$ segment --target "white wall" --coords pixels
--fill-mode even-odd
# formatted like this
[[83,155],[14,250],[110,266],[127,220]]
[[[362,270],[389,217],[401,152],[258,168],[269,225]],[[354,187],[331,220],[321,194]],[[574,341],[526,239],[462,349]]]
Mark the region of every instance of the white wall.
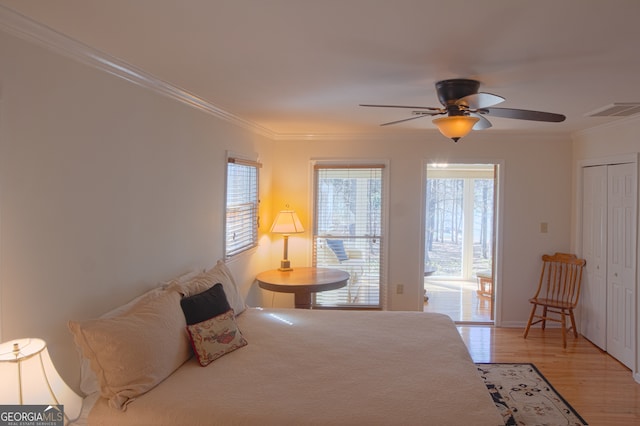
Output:
[[[251,304],[270,304],[272,295],[258,290],[252,280],[257,272],[277,266],[282,252],[282,239],[266,233],[276,212],[288,203],[298,211],[308,230],[310,222],[310,160],[314,158],[376,158],[389,160],[389,232],[388,283],[405,283],[404,295],[388,294],[389,309],[416,310],[421,308],[420,241],[422,170],[423,161],[502,161],[505,165],[502,271],[498,272],[502,314],[496,319],[504,325],[522,325],[526,321],[527,301],[536,285],[540,254],[570,248],[571,145],[569,138],[506,134],[495,131],[475,132],[455,145],[435,132],[423,135],[376,139],[355,138],[347,139],[272,141],[156,93],[0,32],[0,82],[2,105],[0,127],[0,329],[3,340],[31,336],[47,339],[55,365],[72,386],[78,386],[77,360],[66,321],[94,317],[130,299],[161,281],[190,269],[209,266],[222,256],[222,239],[225,151],[258,153],[264,166],[261,170],[261,247],[230,264]],[[291,237],[290,256],[294,264],[309,264],[309,232]],[[294,306],[289,295],[277,295],[275,305]],[[549,234],[539,234],[539,222],[549,222]]]
[[[581,164],[588,162],[604,163],[606,159],[622,157],[626,159],[637,158],[640,148],[640,116],[636,116],[626,119],[622,119],[575,134],[573,145],[573,167],[575,179],[574,186],[575,195],[572,206],[574,227],[572,235],[572,240],[574,247],[579,247],[581,242],[579,234],[579,229],[581,222],[579,205],[581,201],[579,194],[580,183],[579,178]],[[635,366],[632,370],[636,381],[640,382],[640,330],[640,316],[637,316],[636,331],[636,359]],[[636,273],[636,310],[640,305],[640,275]],[[637,256],[636,267],[640,264],[640,249]],[[640,216],[636,227],[640,231]]]
[[[504,198],[502,271],[498,289],[501,302],[501,311],[497,321],[504,326],[525,326],[530,307],[527,300],[534,293],[538,279],[541,254],[550,252],[565,251],[570,249],[571,203],[571,139],[551,136],[538,137],[494,132],[474,133],[455,144],[435,132],[426,134],[382,139],[378,137],[366,139],[361,137],[317,140],[276,141],[273,159],[273,205],[276,210],[287,203],[298,211],[303,222],[310,228],[310,212],[311,184],[310,160],[321,158],[360,158],[389,160],[389,208],[388,307],[394,310],[418,310],[422,308],[422,279],[420,272],[422,259],[420,235],[421,216],[423,165],[425,161],[448,162],[504,162],[505,183]],[[310,231],[290,240],[289,256],[294,264],[310,264]],[[404,283],[405,293],[399,296],[393,291],[396,283]],[[540,234],[540,221],[549,223],[549,233]]]
[[578,233],[581,223],[579,215],[581,213],[577,207],[577,203],[582,202],[579,198],[580,172],[581,165],[585,163],[600,162],[605,163],[608,159],[622,157],[626,158],[637,156],[640,151],[640,115],[631,118],[621,119],[580,132],[573,135],[572,164],[574,179],[572,190],[574,196],[572,207],[573,226],[572,231],[572,244],[575,251],[580,241]]
[[573,135],[573,150],[574,162],[591,159],[608,157],[621,154],[638,153],[640,150],[640,116],[634,116],[626,119],[621,119],[583,131],[577,133]]
[[[0,324],[2,340],[25,337],[42,337],[48,342],[53,361],[72,387],[78,383],[78,360],[66,324],[69,320],[94,317],[138,295],[160,282],[190,269],[211,266],[222,256],[225,169],[225,151],[257,153],[266,166],[262,168],[264,211],[271,211],[267,195],[270,188],[271,141],[156,93],[0,32],[0,85],[2,92],[0,166],[0,234],[2,238],[0,249]],[[263,246],[230,265],[247,294],[257,272],[267,267]]]

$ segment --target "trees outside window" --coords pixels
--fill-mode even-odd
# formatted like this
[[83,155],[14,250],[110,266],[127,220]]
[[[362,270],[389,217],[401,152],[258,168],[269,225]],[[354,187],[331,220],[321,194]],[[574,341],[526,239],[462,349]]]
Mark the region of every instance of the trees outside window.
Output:
[[435,269],[434,276],[452,277],[470,279],[479,271],[491,271],[493,246],[494,179],[492,166],[459,165],[444,169],[431,167],[427,169],[425,235],[425,263],[428,269]]

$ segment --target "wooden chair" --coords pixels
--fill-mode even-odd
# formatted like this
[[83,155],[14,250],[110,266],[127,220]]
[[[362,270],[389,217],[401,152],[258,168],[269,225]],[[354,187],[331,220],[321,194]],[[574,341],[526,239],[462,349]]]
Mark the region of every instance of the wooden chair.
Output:
[[493,294],[493,280],[491,271],[481,271],[476,273],[477,280],[478,284],[478,288],[477,292],[478,296],[480,296],[492,298]]
[[364,274],[366,262],[360,250],[346,249],[343,239],[333,239],[328,238],[325,240],[328,251],[323,258],[327,261],[327,266],[343,270],[349,273],[350,277],[347,287],[347,297],[348,303],[356,303],[361,291],[360,279]]
[[493,303],[494,299],[493,290],[493,277],[491,271],[480,271],[476,273],[478,286],[477,293],[478,297],[477,299],[479,307],[482,302],[488,302],[490,317],[491,320],[494,320],[494,316]]
[[[529,320],[523,335],[525,339],[532,325],[541,322],[544,331],[547,320],[561,323],[563,343],[563,347],[566,348],[566,334],[573,329],[574,337],[578,337],[573,310],[577,305],[580,293],[583,268],[586,263],[585,259],[578,259],[574,254],[556,253],[552,255],[542,255],[543,262],[539,285],[535,296],[528,301],[533,304]],[[542,314],[535,314],[538,306],[542,307]],[[549,314],[560,314],[560,319],[550,317]],[[567,331],[567,316],[570,320],[571,326]]]

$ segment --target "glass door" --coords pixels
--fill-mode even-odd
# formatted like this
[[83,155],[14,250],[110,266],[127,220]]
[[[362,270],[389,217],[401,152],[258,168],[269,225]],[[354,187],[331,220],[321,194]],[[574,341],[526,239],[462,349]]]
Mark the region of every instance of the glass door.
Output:
[[381,308],[382,249],[384,240],[382,233],[384,185],[383,174],[385,165],[364,165],[316,164],[314,171],[314,184],[315,188],[314,201],[313,258],[315,266],[340,269],[350,273],[349,283],[343,288],[314,294],[313,307],[369,308]]
[[447,313],[456,321],[471,322],[489,322],[493,320],[493,279],[495,166],[491,164],[448,164],[427,166],[425,232],[425,310]]

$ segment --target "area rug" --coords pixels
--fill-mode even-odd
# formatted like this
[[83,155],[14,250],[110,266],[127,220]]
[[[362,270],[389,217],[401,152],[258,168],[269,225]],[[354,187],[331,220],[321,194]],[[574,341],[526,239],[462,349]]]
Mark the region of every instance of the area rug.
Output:
[[505,363],[476,363],[478,372],[484,381],[493,398],[494,402],[504,418],[505,425],[588,425],[585,421],[553,387],[532,363],[509,364]]

